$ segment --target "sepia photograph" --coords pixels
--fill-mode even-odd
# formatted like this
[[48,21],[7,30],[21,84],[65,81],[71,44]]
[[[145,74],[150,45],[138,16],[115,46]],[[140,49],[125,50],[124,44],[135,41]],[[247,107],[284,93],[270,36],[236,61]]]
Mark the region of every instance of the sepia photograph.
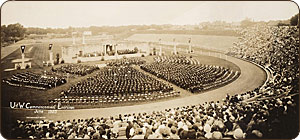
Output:
[[1,136],[5,139],[295,139],[299,134],[299,7],[294,1],[5,1],[1,8],[1,87]]

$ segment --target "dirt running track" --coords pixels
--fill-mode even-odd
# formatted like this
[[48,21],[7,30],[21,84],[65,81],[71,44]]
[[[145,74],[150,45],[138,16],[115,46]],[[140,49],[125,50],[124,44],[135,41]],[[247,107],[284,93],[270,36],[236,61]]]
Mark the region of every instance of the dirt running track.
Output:
[[[263,84],[266,79],[266,74],[264,70],[253,64],[242,60],[231,57],[228,57],[227,61],[230,61],[239,66],[241,70],[241,74],[238,79],[227,85],[214,90],[208,91],[203,93],[185,97],[179,98],[175,98],[171,100],[164,101],[137,105],[106,108],[85,109],[69,110],[58,110],[56,114],[49,114],[48,110],[40,114],[35,114],[34,110],[16,109],[11,110],[7,108],[2,110],[3,111],[5,110],[6,117],[11,118],[7,120],[9,120],[15,117],[21,119],[26,119],[25,117],[43,116],[46,118],[41,118],[39,119],[60,120],[77,119],[81,118],[84,119],[94,117],[105,117],[114,116],[120,114],[124,114],[133,113],[158,111],[166,109],[171,108],[182,106],[193,105],[210,101],[215,101],[224,99],[227,93],[231,95],[237,94],[252,90],[258,87]],[[8,117],[8,114],[13,115]]]

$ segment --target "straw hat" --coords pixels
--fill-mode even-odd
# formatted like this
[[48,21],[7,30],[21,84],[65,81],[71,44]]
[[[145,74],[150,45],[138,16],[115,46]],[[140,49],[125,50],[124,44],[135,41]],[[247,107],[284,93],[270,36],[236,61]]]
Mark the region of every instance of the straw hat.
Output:
[[244,134],[242,130],[239,128],[235,130],[233,134],[233,137],[236,139],[243,139],[244,138]]

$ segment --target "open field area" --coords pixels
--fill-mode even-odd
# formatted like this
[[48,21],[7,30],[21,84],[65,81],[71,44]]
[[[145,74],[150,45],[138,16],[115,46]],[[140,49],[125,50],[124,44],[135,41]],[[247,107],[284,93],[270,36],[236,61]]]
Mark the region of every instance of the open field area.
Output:
[[204,35],[188,35],[168,34],[135,34],[129,37],[128,36],[128,40],[140,41],[151,42],[158,42],[160,38],[163,44],[165,42],[169,42],[173,43],[173,39],[175,38],[176,42],[179,43],[188,43],[189,38],[191,38],[191,41],[193,45],[198,45],[196,46],[202,47],[221,50],[223,51],[227,51],[231,46],[232,48],[232,43],[237,41],[237,37],[229,36],[224,36]]

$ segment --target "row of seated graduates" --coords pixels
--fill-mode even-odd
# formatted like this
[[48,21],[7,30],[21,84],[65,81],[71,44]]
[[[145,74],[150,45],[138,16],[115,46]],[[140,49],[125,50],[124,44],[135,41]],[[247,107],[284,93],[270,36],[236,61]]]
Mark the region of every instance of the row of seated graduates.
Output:
[[135,93],[156,92],[160,92],[158,91],[167,92],[174,89],[169,85],[159,81],[131,67],[124,66],[120,67],[109,67],[109,66],[100,69],[94,77],[88,77],[84,82],[80,82],[73,86],[69,89],[63,92],[67,95],[74,95],[78,96],[93,95],[105,95],[124,94]]
[[63,65],[57,68],[53,68],[52,70],[53,72],[68,73],[77,75],[82,76],[84,76],[90,74],[95,71],[99,69],[99,67],[90,65],[78,64],[67,64]]
[[180,87],[190,91],[194,93],[195,92],[199,92],[208,87],[212,88],[218,86],[223,85],[228,82],[233,80],[239,76],[239,72],[236,72],[224,67],[217,66],[205,65],[194,63],[194,59],[189,59],[184,56],[165,56],[156,58],[154,63],[142,65],[140,68],[158,77],[166,80]]
[[67,82],[65,78],[61,77],[53,76],[48,76],[31,72],[22,72],[24,73],[20,73],[14,74],[10,77],[3,80],[6,83],[13,86],[24,86],[29,88],[42,89],[48,89],[56,87],[66,83]]
[[167,92],[158,91],[160,92],[140,93],[127,94],[117,95],[118,94],[110,95],[98,95],[78,96],[68,96],[63,93],[61,97],[60,98],[56,98],[53,100],[49,100],[50,105],[58,105],[56,104],[60,103],[63,105],[96,105],[113,104],[126,103],[139,102],[152,101],[156,101],[160,99],[164,99],[169,98],[181,96],[179,91],[173,91],[175,90]]
[[146,61],[141,59],[142,58],[136,58],[134,57],[132,58],[118,59],[111,61],[106,64],[109,66],[123,66],[136,65],[140,65],[146,63]]

